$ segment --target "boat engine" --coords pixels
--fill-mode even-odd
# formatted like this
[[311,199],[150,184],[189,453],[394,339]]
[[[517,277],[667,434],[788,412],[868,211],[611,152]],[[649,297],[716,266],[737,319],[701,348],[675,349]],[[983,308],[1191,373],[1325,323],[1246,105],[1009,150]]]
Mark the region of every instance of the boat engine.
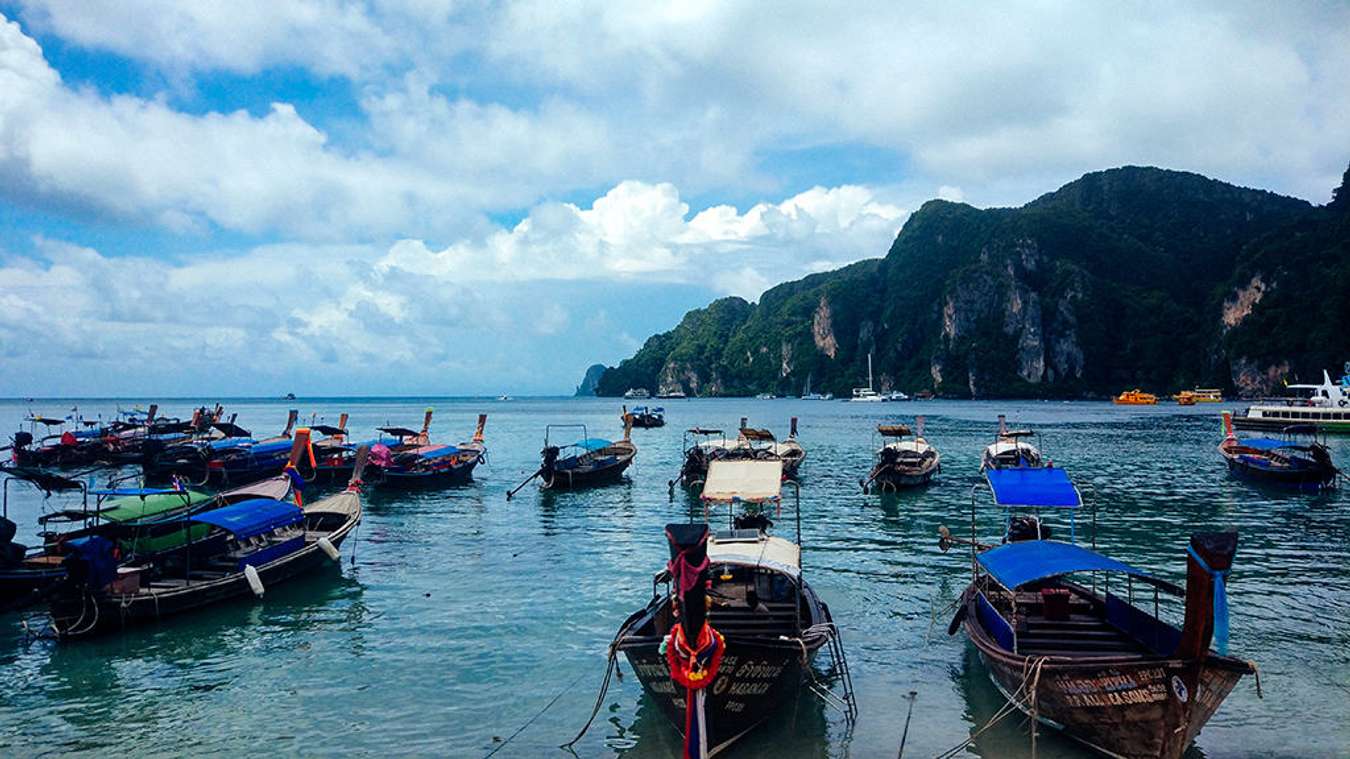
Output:
[[1042,525],[1036,516],[1016,516],[1011,519],[1005,539],[1005,543],[1017,542],[1042,539],[1050,539],[1052,532],[1050,528]]
[[745,513],[735,517],[734,522],[735,529],[755,529],[763,532],[773,526],[773,522],[766,514],[760,513]]

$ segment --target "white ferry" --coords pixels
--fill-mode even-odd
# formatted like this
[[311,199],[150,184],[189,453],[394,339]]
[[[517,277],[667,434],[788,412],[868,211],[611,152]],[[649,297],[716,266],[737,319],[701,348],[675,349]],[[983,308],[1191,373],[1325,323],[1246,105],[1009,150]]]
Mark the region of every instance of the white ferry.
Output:
[[1312,425],[1322,432],[1350,433],[1350,361],[1344,366],[1344,375],[1339,382],[1333,382],[1325,370],[1322,384],[1297,384],[1287,386],[1290,390],[1306,392],[1304,396],[1262,401],[1249,407],[1244,414],[1233,415],[1233,424],[1236,429],[1252,430],[1277,431],[1293,425]]

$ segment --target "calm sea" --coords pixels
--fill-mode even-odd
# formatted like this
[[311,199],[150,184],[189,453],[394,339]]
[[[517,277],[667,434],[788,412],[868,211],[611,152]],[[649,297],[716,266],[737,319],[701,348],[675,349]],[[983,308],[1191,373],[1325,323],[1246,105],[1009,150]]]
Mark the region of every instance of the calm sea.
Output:
[[[546,423],[585,423],[591,436],[619,434],[619,401],[559,399],[499,401],[439,398],[224,401],[259,436],[279,431],[289,406],[333,421],[344,410],[359,437],[385,422],[413,426],[434,406],[434,438],[454,442],[469,436],[477,412],[488,412],[489,460],[470,485],[440,492],[368,496],[364,523],[338,566],[268,590],[264,601],[245,600],[112,637],[61,645],[25,639],[21,622],[40,627],[41,614],[0,616],[0,755],[437,755],[555,756],[588,715],[605,668],[604,650],[621,621],[650,598],[653,575],[667,557],[662,525],[687,518],[690,500],[665,485],[678,471],[682,429],[695,425],[734,427],[741,416],[784,435],[794,414],[809,455],[801,471],[805,576],[826,600],[842,629],[861,712],[855,726],[808,694],[733,752],[742,757],[896,756],[911,691],[916,693],[905,756],[928,757],[962,742],[1003,704],[966,641],[945,635],[950,605],[968,576],[967,554],[937,550],[937,527],[967,532],[980,451],[991,438],[997,413],[1042,432],[1046,453],[1067,470],[1097,506],[1097,542],[1103,551],[1181,582],[1188,533],[1233,524],[1242,534],[1230,585],[1233,652],[1260,664],[1264,701],[1246,678],[1200,736],[1195,757],[1345,756],[1350,746],[1350,492],[1315,497],[1272,494],[1230,480],[1215,452],[1220,430],[1217,406],[1122,408],[1097,403],[940,401],[903,404],[737,400],[663,401],[670,425],[633,433],[640,451],[628,482],[579,493],[541,493],[533,484],[508,503],[504,494],[536,467]],[[927,415],[929,438],[944,454],[941,480],[928,489],[896,498],[863,497],[857,483],[869,469],[876,422]],[[595,725],[575,750],[579,756],[667,757],[678,753],[679,737],[650,706],[624,662],[625,679],[612,685]],[[977,740],[972,752],[993,758],[1031,754],[1024,721],[1010,718]],[[11,484],[9,514],[30,537],[41,511],[67,505]],[[109,415],[118,404],[108,400],[31,403],[33,411]],[[1084,755],[1068,739],[1042,734],[1039,757]],[[0,430],[11,433],[31,404],[0,401]],[[982,506],[979,526],[986,537],[998,535],[1000,515]],[[1336,461],[1350,466],[1350,438],[1331,441]],[[188,414],[193,401],[161,403],[169,414]],[[1084,512],[1078,536],[1086,541],[1091,520]]]

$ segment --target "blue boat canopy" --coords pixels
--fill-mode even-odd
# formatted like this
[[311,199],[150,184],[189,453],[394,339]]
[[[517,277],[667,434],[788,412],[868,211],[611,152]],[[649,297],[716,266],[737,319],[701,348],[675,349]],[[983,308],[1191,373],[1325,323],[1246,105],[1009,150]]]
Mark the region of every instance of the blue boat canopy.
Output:
[[986,472],[986,478],[993,492],[995,504],[1005,507],[1039,507],[1078,508],[1083,504],[1079,492],[1063,469],[1051,467],[991,469]]
[[444,445],[417,451],[415,452],[421,459],[436,459],[454,455],[459,453],[461,449],[453,445]]
[[1269,438],[1251,438],[1239,440],[1240,445],[1256,450],[1267,451],[1271,451],[1286,448],[1295,448],[1300,447],[1299,444],[1286,440],[1281,440]]
[[977,555],[978,563],[1005,588],[1014,589],[1035,581],[1081,571],[1111,571],[1139,577],[1153,584],[1177,592],[1181,590],[1170,583],[1155,579],[1145,571],[1071,543],[1045,540],[1029,540],[1005,544]]
[[238,538],[245,539],[269,532],[280,527],[303,521],[303,510],[293,504],[262,498],[248,500],[195,515],[191,521],[213,525],[229,531]]
[[609,440],[598,438],[587,438],[572,444],[576,447],[589,451],[597,451],[612,446],[613,442]]
[[251,438],[239,437],[228,437],[216,440],[209,441],[207,445],[213,451],[221,451],[241,447],[255,445],[257,441]]
[[169,488],[112,488],[114,489],[92,490],[88,491],[90,495],[123,497],[126,496],[137,496],[141,497],[157,495],[179,494],[184,495],[189,495],[188,491],[184,490]]

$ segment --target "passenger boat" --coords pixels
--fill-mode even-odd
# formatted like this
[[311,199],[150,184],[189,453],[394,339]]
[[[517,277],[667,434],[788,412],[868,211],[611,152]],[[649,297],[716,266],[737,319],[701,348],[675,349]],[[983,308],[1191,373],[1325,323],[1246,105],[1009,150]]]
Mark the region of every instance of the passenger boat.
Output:
[[1189,392],[1197,403],[1220,403],[1224,401],[1222,390],[1217,388],[1199,388],[1197,387]]
[[1194,406],[1198,401],[1196,395],[1191,391],[1181,391],[1172,397],[1179,406]]
[[1041,453],[1038,448],[1026,440],[1036,435],[1032,430],[1009,430],[1006,423],[1006,416],[1001,414],[998,417],[998,430],[994,442],[987,446],[983,454],[981,466],[981,470],[1024,467],[1036,467],[1041,465]]
[[[1283,429],[1284,439],[1268,438],[1237,438],[1233,429],[1231,413],[1223,412],[1225,436],[1218,449],[1231,474],[1247,481],[1305,492],[1318,492],[1335,488],[1341,472],[1334,464],[1325,442],[1318,440],[1316,427],[1309,425],[1292,425]],[[1298,437],[1310,437],[1308,442],[1300,443]]]
[[[1010,530],[1003,545],[992,547],[977,542],[972,498],[972,577],[948,632],[964,629],[997,689],[1019,710],[1106,755],[1131,759],[1180,757],[1242,676],[1256,672],[1254,665],[1227,655],[1228,619],[1225,579],[1232,567],[1237,541],[1236,532],[1200,533],[1190,539],[1186,590],[1146,572],[1070,542],[1050,540],[1035,517],[1033,532]],[[1077,510],[1082,499],[1061,469],[1043,468],[986,472],[996,503],[1010,508]],[[1180,629],[1160,619],[1160,592],[1184,598],[1184,624]],[[1152,588],[1152,613],[1135,603],[1137,584]],[[1111,593],[1110,574],[1125,575],[1126,582]],[[1085,572],[1106,573],[1088,584],[1076,577]],[[944,527],[942,547],[945,551],[954,541]]]
[[[432,444],[426,438],[426,427],[413,441],[394,448],[378,444],[372,447],[366,474],[366,483],[372,486],[436,487],[466,483],[470,480],[474,469],[487,456],[483,435],[487,414],[480,414],[471,440],[454,445]],[[411,439],[403,433],[411,432],[401,428],[381,428],[381,432],[400,433],[402,442]],[[425,425],[429,425],[432,412],[428,409]]]
[[[631,410],[632,427],[637,428],[658,428],[665,426],[664,408],[660,407],[650,408],[646,406],[636,406]],[[625,406],[620,420],[631,414]]]
[[1137,389],[1124,391],[1113,399],[1114,405],[1156,405],[1158,401],[1157,396]]
[[901,424],[883,424],[877,426],[877,432],[886,442],[876,452],[874,465],[867,479],[863,484],[863,492],[875,491],[884,492],[925,485],[940,471],[940,454],[924,437],[925,417],[921,415],[916,418],[916,426],[913,434],[908,426]]
[[54,588],[50,600],[52,627],[60,638],[80,637],[178,614],[250,594],[262,598],[267,588],[326,563],[340,560],[339,547],[361,521],[361,476],[367,452],[360,450],[352,478],[344,492],[302,506],[268,498],[254,498],[180,517],[178,527],[184,532],[203,525],[220,549],[204,556],[193,550],[162,553],[149,563],[118,562],[113,540],[101,534],[71,542],[71,554],[65,560],[68,576]]
[[1315,426],[1320,433],[1350,433],[1350,362],[1346,363],[1344,376],[1337,382],[1332,382],[1328,373],[1324,371],[1322,384],[1295,384],[1287,386],[1290,390],[1304,392],[1306,396],[1278,399],[1251,405],[1243,414],[1233,415],[1234,428],[1241,430],[1279,431],[1292,424],[1307,424]]
[[[706,523],[668,524],[665,531],[671,561],[655,576],[652,600],[622,623],[611,652],[623,652],[648,696],[685,740],[685,757],[715,756],[757,727],[788,723],[793,715],[783,706],[807,686],[852,718],[856,713],[846,661],[831,611],[802,576],[799,503],[796,510],[797,542],[768,534],[771,517],[781,514],[781,461],[713,461],[700,498],[708,508],[728,506],[728,529],[714,531]],[[823,648],[829,653],[843,692],[836,695],[817,681],[812,662]]]
[[[537,471],[508,493],[508,499],[535,478],[541,478],[544,489],[570,489],[618,482],[637,454],[637,448],[631,441],[632,415],[625,415],[623,439],[616,441],[590,437],[584,424],[567,424],[547,425],[541,465]],[[580,429],[583,437],[572,444],[556,445],[554,430]]]
[[624,393],[623,397],[630,400],[637,399],[648,399],[650,396],[650,392],[645,388],[631,388]]

